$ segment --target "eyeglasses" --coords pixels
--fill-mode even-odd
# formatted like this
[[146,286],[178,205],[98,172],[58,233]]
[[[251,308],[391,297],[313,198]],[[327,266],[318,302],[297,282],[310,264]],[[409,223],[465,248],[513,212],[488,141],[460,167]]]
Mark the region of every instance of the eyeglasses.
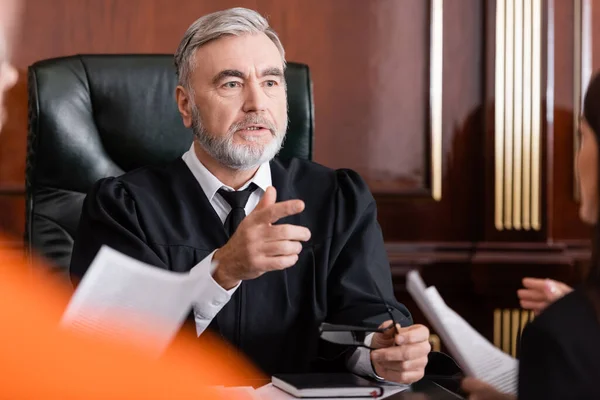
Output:
[[339,325],[326,323],[322,323],[319,329],[321,338],[329,342],[342,345],[361,347],[373,350],[375,349],[366,345],[364,341],[367,333],[375,333],[377,332],[382,333],[394,327],[394,323],[393,323],[386,327],[382,328],[371,328],[348,325]]
[[319,328],[320,336],[322,339],[332,343],[349,346],[362,347],[373,350],[375,349],[363,343],[367,333],[383,333],[391,329],[395,329],[398,334],[397,322],[391,309],[388,305],[376,282],[372,278],[372,283],[376,290],[380,299],[392,321],[391,325],[381,328],[373,328],[356,326],[325,323],[321,323]]

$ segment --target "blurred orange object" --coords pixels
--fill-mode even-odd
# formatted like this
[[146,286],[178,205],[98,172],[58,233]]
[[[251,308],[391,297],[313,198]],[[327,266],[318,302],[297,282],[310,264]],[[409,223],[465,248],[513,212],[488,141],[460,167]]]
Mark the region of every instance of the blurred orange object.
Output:
[[236,352],[215,338],[203,335],[201,341],[192,335],[179,337],[168,352],[158,361],[138,351],[121,344],[60,329],[58,323],[71,294],[68,286],[43,273],[41,268],[35,270],[26,262],[22,250],[0,249],[0,392],[3,398],[34,399],[113,399],[117,398],[172,399],[201,399],[220,398],[218,393],[209,388],[210,384],[230,386],[247,385],[250,380],[260,381],[261,376],[249,363],[238,356]]
[[[257,371],[237,353],[219,340],[203,333],[201,341],[192,333],[178,337],[167,353],[159,361],[123,343],[113,342],[64,330],[59,327],[59,321],[72,293],[70,285],[44,273],[43,263],[36,261],[40,268],[34,268],[26,262],[23,250],[0,248],[0,398],[12,399],[192,399],[249,398],[243,391],[221,392],[211,389],[209,385],[237,386],[263,381]],[[15,69],[9,63],[10,50],[18,25],[22,2],[18,0],[0,0],[0,115],[4,110],[4,93],[16,82]]]

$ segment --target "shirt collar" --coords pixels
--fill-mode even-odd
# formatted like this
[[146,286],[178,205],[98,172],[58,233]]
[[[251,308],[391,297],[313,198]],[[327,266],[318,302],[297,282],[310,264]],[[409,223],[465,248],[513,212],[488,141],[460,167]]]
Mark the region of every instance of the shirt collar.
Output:
[[[220,188],[225,188],[233,191],[234,189],[224,184],[207,169],[198,159],[194,149],[194,142],[187,152],[183,154],[182,158],[200,185],[210,202]],[[240,188],[241,191],[252,183],[253,183],[264,192],[268,187],[272,185],[271,171],[269,162],[266,162],[261,164],[253,177]]]

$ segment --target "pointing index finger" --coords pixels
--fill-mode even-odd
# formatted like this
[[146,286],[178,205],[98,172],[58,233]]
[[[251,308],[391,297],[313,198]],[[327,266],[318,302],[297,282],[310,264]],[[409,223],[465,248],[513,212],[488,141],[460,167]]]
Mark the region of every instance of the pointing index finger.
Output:
[[304,210],[305,206],[304,201],[295,199],[276,203],[258,211],[258,218],[262,221],[266,223],[274,223],[283,218],[300,213]]

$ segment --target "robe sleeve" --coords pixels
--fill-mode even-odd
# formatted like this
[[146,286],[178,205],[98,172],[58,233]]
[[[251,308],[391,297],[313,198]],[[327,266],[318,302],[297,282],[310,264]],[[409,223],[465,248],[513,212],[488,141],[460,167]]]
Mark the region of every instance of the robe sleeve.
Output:
[[96,183],[86,197],[83,205],[70,265],[71,279],[75,285],[84,275],[102,245],[106,245],[116,250],[146,263],[163,268],[167,268],[163,261],[146,243],[146,236],[136,208],[136,203],[122,182],[115,178],[105,178]]
[[374,285],[375,282],[381,291],[388,306],[392,308],[396,321],[403,326],[412,325],[412,318],[406,307],[395,300],[390,267],[380,226],[377,220],[376,203],[366,184],[356,172],[349,170],[336,170],[338,186],[334,195],[335,209],[335,219],[329,263],[330,269],[327,283],[328,291],[328,322],[372,326],[377,326],[390,318]]

